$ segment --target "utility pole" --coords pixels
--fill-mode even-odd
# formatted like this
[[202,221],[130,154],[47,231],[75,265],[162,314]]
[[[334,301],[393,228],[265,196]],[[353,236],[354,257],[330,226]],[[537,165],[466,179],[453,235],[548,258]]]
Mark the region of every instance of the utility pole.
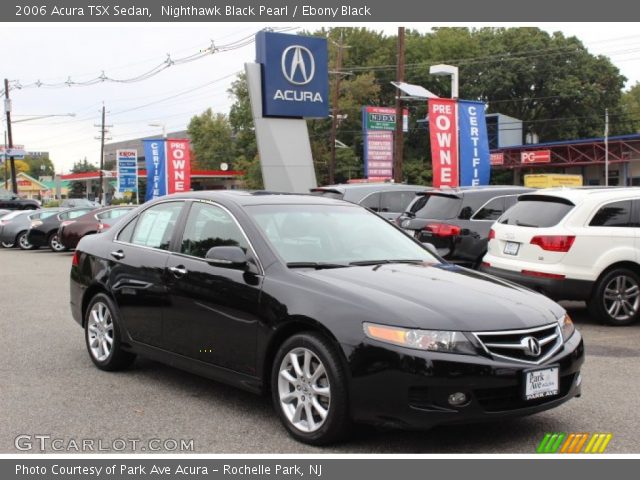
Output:
[[[395,183],[401,183],[403,179],[403,107],[401,99],[401,92],[397,88],[396,93],[396,106],[395,145],[394,166],[393,170]],[[405,31],[404,27],[398,27],[397,62],[396,82],[404,82],[405,64]]]
[[338,49],[336,59],[335,69],[336,79],[334,86],[334,89],[332,103],[332,116],[330,148],[331,155],[329,165],[329,177],[328,181],[330,185],[335,183],[336,153],[336,147],[337,131],[339,111],[338,104],[339,100],[340,86],[342,75],[343,49],[346,48],[343,42],[343,31],[341,31],[340,38],[340,42],[336,44]]
[[101,143],[100,148],[99,177],[98,196],[98,202],[104,206],[106,202],[103,201],[103,191],[104,169],[104,152],[107,128],[112,126],[105,124],[106,116],[106,109],[104,103],[101,112],[101,125],[93,125],[100,128],[100,136],[95,138],[100,140]]
[[605,153],[605,186],[609,187],[609,151],[608,146],[609,126],[609,122],[608,107],[605,110],[605,129],[604,133]]
[[7,132],[5,129],[4,134],[4,153],[5,151],[4,157],[5,155],[4,162],[4,176],[5,190],[8,190],[8,162],[7,155],[6,155],[8,147],[7,142]]
[[[8,142],[8,148],[9,150],[13,149],[12,124],[11,123],[11,101],[9,95],[9,81],[5,77],[4,81],[5,95],[5,108],[7,124]],[[12,182],[12,190],[15,195],[18,193],[17,184],[15,164],[15,160],[13,154],[9,158],[10,162],[10,166]],[[6,161],[6,150],[5,152],[5,163]]]

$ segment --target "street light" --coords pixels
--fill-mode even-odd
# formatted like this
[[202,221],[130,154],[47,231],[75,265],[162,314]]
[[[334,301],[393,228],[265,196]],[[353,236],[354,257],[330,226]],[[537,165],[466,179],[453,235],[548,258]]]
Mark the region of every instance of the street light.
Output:
[[438,64],[430,67],[430,74],[433,75],[440,76],[447,75],[451,76],[451,98],[457,99],[459,95],[459,70],[457,66],[455,66],[444,64]]
[[12,120],[12,123],[17,123],[43,119],[54,117],[74,117],[77,115],[74,113],[67,113],[65,114],[53,114],[31,115],[15,115],[13,116],[28,117],[30,118],[26,118],[17,120]]
[[166,124],[162,123],[151,123],[147,125],[153,127],[161,127],[162,129],[162,134],[163,138],[167,138],[166,128]]

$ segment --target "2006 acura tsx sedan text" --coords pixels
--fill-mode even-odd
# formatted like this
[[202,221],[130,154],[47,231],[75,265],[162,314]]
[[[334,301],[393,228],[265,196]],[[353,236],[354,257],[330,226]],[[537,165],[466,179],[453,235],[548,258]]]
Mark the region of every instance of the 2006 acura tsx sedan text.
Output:
[[74,319],[84,327],[87,349],[94,364],[103,371],[126,368],[138,354],[255,392],[270,392],[276,410],[287,430],[297,439],[312,444],[326,444],[344,437],[352,422],[421,430],[438,424],[468,422],[526,415],[552,408],[580,394],[580,369],[584,359],[583,340],[563,308],[543,296],[502,280],[446,263],[390,222],[359,206],[338,200],[304,195],[227,191],[178,194],[152,201],[122,217],[107,233],[82,238],[74,255],[71,272],[71,305]]

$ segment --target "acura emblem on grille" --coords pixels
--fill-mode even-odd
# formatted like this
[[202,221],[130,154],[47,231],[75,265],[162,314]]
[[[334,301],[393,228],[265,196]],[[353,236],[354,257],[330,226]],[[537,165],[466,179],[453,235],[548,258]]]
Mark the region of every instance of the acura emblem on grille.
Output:
[[520,342],[526,355],[534,357],[538,357],[541,352],[541,348],[539,340],[532,336],[528,336],[523,338]]

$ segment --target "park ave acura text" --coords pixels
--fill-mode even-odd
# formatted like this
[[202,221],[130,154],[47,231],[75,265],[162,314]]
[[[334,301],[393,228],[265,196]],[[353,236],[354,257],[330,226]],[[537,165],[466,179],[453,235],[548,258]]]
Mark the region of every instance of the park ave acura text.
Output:
[[138,354],[258,393],[269,392],[283,425],[299,441],[324,445],[344,437],[353,422],[420,430],[438,425],[526,415],[550,409],[580,394],[583,341],[564,309],[544,296],[491,276],[449,264],[394,225],[366,209],[348,202],[315,196],[224,191],[179,193],[151,202],[123,216],[108,232],[82,238],[74,255],[71,270],[71,307],[75,320],[83,326],[89,357],[100,370],[116,370],[129,366]]

